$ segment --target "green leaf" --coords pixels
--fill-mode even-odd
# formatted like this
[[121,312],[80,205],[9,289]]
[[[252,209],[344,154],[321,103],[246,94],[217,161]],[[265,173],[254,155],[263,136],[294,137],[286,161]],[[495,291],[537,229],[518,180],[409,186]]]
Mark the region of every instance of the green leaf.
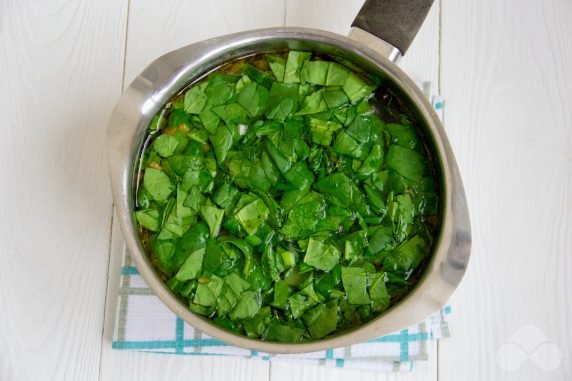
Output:
[[169,275],[172,274],[175,269],[174,266],[173,256],[175,252],[175,244],[173,240],[160,240],[158,239],[153,242],[152,246],[153,258],[157,263],[163,272]]
[[309,122],[310,129],[312,140],[315,143],[323,146],[330,147],[334,132],[342,128],[342,125],[333,121],[326,121],[319,119],[311,118]]
[[282,121],[284,120],[294,113],[298,107],[299,87],[297,84],[290,84],[274,82],[269,92],[265,114],[268,119],[276,119]]
[[358,188],[347,175],[341,172],[337,172],[329,176],[324,177],[316,182],[316,189],[320,192],[331,195],[336,198],[341,206],[347,207],[349,206],[355,208],[357,212],[364,215],[368,214],[368,210],[362,195]]
[[371,236],[369,240],[369,245],[367,249],[368,253],[372,255],[376,254],[382,251],[391,251],[395,246],[395,242],[393,238],[392,229],[391,227],[381,226],[371,230]]
[[173,264],[175,268],[179,269],[191,253],[201,248],[205,248],[209,233],[208,228],[204,223],[199,223],[194,225],[188,230],[183,235],[177,243],[173,259]]
[[363,188],[365,191],[367,200],[371,210],[378,214],[385,215],[387,210],[386,205],[381,196],[380,192],[369,185],[364,183]]
[[324,61],[306,61],[303,66],[301,72],[301,82],[308,82],[313,84],[325,86],[330,62]]
[[353,138],[345,131],[340,131],[337,136],[334,145],[334,149],[337,153],[351,157],[356,159],[361,160],[365,159],[368,153],[367,146],[359,142]]
[[265,110],[268,98],[269,92],[265,87],[256,83],[250,83],[244,87],[242,91],[238,95],[237,101],[242,107],[248,111],[251,116],[257,116],[263,114]]
[[238,124],[244,124],[248,122],[249,116],[248,111],[239,104],[237,103],[232,103],[224,105],[218,106],[212,108],[212,111],[223,120],[228,127],[231,128]]
[[342,267],[341,270],[343,287],[347,294],[349,304],[370,304],[370,298],[367,292],[367,274],[365,269],[361,267]]
[[344,91],[352,103],[355,104],[362,100],[365,97],[373,93],[375,87],[368,84],[357,75],[353,73],[350,73],[347,78],[343,86]]
[[295,239],[306,238],[310,236],[314,233],[319,221],[325,217],[325,209],[324,200],[322,196],[316,193],[310,193],[309,195],[303,196],[296,206],[292,207],[284,224],[280,232],[288,239]]
[[215,134],[208,137],[213,145],[218,165],[220,166],[225,160],[229,151],[233,144],[233,134],[227,126],[223,125],[219,125],[216,130]]
[[306,115],[319,113],[324,111],[328,109],[327,104],[323,97],[324,91],[323,89],[313,93],[309,95],[304,99],[303,104],[300,110],[295,115]]
[[270,307],[266,306],[261,308],[254,318],[251,319],[244,322],[243,325],[247,336],[253,338],[262,337],[264,333],[267,329],[269,323],[272,317],[272,313]]
[[208,85],[208,82],[204,82],[196,86],[194,86],[185,93],[184,102],[184,108],[186,113],[193,114],[200,114],[207,101],[207,95],[205,94],[205,90]]
[[292,292],[292,290],[285,281],[281,280],[277,280],[274,285],[273,301],[272,304],[275,307],[283,309],[288,301],[288,299]]
[[144,210],[140,210],[135,212],[135,216],[139,224],[147,229],[151,231],[157,231],[159,227],[159,211],[152,209],[146,209]]
[[303,313],[313,306],[317,304],[315,300],[308,297],[299,293],[296,293],[288,298],[288,302],[290,307],[291,314],[294,319],[297,319],[301,317]]
[[271,141],[267,141],[265,146],[267,154],[269,154],[277,168],[278,168],[283,175],[289,170],[292,165],[292,161],[283,153],[277,149],[275,145]]
[[268,88],[272,85],[274,81],[272,77],[268,72],[262,71],[251,65],[247,64],[242,68],[248,77],[262,86]]
[[263,222],[265,221],[269,214],[269,209],[261,199],[257,198],[256,200],[252,202],[245,206],[236,213],[235,217],[248,234],[252,234],[256,232]]
[[249,319],[253,317],[257,314],[260,309],[262,301],[260,293],[257,291],[247,291],[242,293],[241,297],[233,311],[230,314],[230,318],[233,320],[240,320]]
[[329,271],[340,261],[340,251],[335,246],[310,238],[306,254],[304,258],[304,262],[313,267],[323,271]]
[[249,288],[250,284],[243,279],[236,273],[232,272],[223,279],[225,283],[221,291],[221,293],[217,302],[217,312],[219,316],[227,314],[236,304],[241,294]]
[[390,271],[404,274],[418,267],[422,261],[429,253],[430,248],[423,238],[422,239],[418,234],[396,248],[393,252],[384,259],[383,263],[383,267],[386,271]]
[[333,300],[325,304],[320,304],[304,314],[303,319],[306,326],[312,338],[316,340],[324,337],[336,330],[338,317],[338,308],[337,301]]
[[391,137],[392,143],[396,144],[403,147],[414,150],[417,150],[421,148],[421,142],[415,127],[392,123],[386,125],[386,128],[389,133]]
[[305,162],[300,161],[290,168],[285,174],[286,179],[292,184],[296,187],[304,189],[309,188],[314,181],[314,177],[312,173],[308,168]]
[[349,70],[343,66],[339,64],[334,62],[330,62],[326,80],[326,86],[344,86],[346,83],[349,74]]
[[162,157],[168,157],[173,155],[179,144],[179,141],[175,137],[171,135],[164,134],[157,137],[153,142],[152,146],[155,151]]
[[208,272],[216,272],[223,263],[227,255],[217,240],[213,239],[207,239],[205,253],[203,260],[203,269]]
[[388,167],[393,169],[403,176],[414,181],[422,181],[428,170],[427,158],[415,151],[394,144],[390,146],[388,153],[386,162]]
[[348,235],[345,238],[345,245],[344,258],[347,260],[351,260],[359,257],[362,253],[366,245],[366,236],[364,231],[361,230]]
[[229,183],[223,183],[215,192],[213,196],[213,200],[219,207],[224,208],[234,203],[239,195],[239,191]]
[[187,196],[182,205],[188,207],[196,213],[198,213],[201,205],[205,203],[206,198],[200,191],[198,187],[192,186]]
[[208,86],[206,89],[207,100],[199,115],[205,129],[211,134],[215,133],[220,120],[219,116],[211,110],[215,107],[226,104],[233,95],[233,88],[231,84],[227,82],[223,76],[218,75],[211,78],[209,76]]
[[284,80],[285,68],[286,62],[282,57],[274,55],[267,55],[266,58],[271,70],[275,77],[278,82],[283,82]]
[[379,144],[375,144],[372,148],[368,155],[363,162],[358,172],[363,178],[365,178],[371,175],[379,170],[383,162],[383,147]]
[[143,186],[147,191],[155,200],[160,201],[166,201],[169,196],[173,191],[174,187],[169,178],[163,171],[157,169],[151,168],[146,168],[144,175]]
[[322,97],[328,109],[332,109],[346,105],[349,101],[349,99],[343,90],[337,87],[333,87],[329,88],[326,88],[322,94]]
[[300,342],[305,331],[303,328],[293,327],[276,323],[269,326],[267,331],[265,340],[273,342],[293,343]]
[[205,144],[208,142],[208,135],[207,131],[200,127],[195,126],[189,131],[188,136],[192,139],[200,143]]
[[195,295],[193,302],[202,306],[209,307],[215,307],[217,303],[217,300],[222,290],[224,283],[223,279],[215,275],[211,275],[206,278],[204,282],[199,282]]
[[383,273],[373,273],[368,275],[369,294],[372,302],[371,307],[374,312],[384,311],[389,308],[390,304],[390,297],[387,291],[384,278],[385,278]]
[[300,83],[300,76],[301,70],[305,62],[309,60],[312,54],[308,52],[294,51],[289,51],[288,56],[285,68],[284,81],[286,83]]
[[217,237],[219,232],[224,213],[224,209],[219,209],[213,206],[203,205],[199,207],[199,211],[202,217],[205,221],[209,227],[211,237]]
[[283,262],[281,257],[271,246],[267,246],[261,258],[261,264],[263,269],[264,275],[274,281],[278,279],[280,275],[286,268]]
[[202,248],[192,252],[185,261],[175,276],[178,280],[182,282],[197,278],[201,275],[203,257],[206,249]]

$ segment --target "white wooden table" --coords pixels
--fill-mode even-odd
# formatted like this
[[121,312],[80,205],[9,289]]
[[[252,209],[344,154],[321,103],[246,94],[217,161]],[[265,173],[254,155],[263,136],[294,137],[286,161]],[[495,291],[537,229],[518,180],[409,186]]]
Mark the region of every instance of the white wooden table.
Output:
[[[472,217],[474,246],[469,272],[451,301],[453,337],[430,347],[430,362],[418,365],[412,374],[374,374],[356,371],[273,364],[256,360],[167,356],[111,350],[111,339],[122,238],[112,219],[112,200],[108,184],[104,137],[108,115],[123,89],[152,59],[174,48],[210,37],[250,29],[283,25],[319,28],[345,34],[363,0],[135,0],[63,1],[0,0],[0,380],[292,380],[296,379],[321,380],[568,380],[572,379],[572,131],[572,2],[568,0],[482,0],[478,1],[436,0],[427,20],[401,65],[414,79],[430,80],[446,100],[446,127],[464,178]],[[512,338],[533,357],[516,370],[505,369],[512,364],[499,361],[515,331],[527,335]],[[553,355],[544,358],[542,350],[543,340],[552,343]]]

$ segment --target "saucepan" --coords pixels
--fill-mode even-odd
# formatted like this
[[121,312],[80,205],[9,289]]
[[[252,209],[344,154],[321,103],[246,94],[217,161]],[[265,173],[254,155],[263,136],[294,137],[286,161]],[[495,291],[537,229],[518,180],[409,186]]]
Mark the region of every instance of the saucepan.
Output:
[[[431,7],[433,0],[366,0],[353,23],[349,37],[319,30],[299,28],[273,28],[243,32],[214,38],[186,46],[166,54],[154,61],[137,77],[120,98],[110,118],[108,133],[108,151],[111,181],[116,211],[128,250],[141,275],[162,302],[185,321],[210,336],[234,345],[267,353],[301,353],[345,346],[375,338],[415,324],[443,306],[461,281],[469,260],[471,244],[470,221],[464,189],[454,155],[443,127],[429,102],[410,78],[396,65],[396,61],[406,52]],[[190,83],[228,61],[254,54],[280,50],[305,50],[339,58],[389,83],[411,105],[416,116],[423,126],[423,133],[439,174],[442,203],[441,210],[441,226],[429,264],[415,288],[404,298],[382,315],[355,330],[329,338],[305,343],[287,344],[256,340],[234,334],[191,312],[166,286],[155,271],[141,244],[133,215],[134,205],[134,183],[137,172],[137,162],[151,118],[174,96]]]

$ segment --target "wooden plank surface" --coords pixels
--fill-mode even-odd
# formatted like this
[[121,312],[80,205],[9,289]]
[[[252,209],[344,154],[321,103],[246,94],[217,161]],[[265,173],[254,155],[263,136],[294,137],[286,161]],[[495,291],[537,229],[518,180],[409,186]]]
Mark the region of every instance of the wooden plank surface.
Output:
[[108,0],[95,2],[75,1],[28,2],[8,0],[0,2],[0,106],[2,136],[0,140],[0,159],[3,164],[0,197],[0,380],[96,380],[98,375],[112,203],[109,189],[104,140],[106,120],[121,89],[126,3]]
[[[174,0],[68,1],[33,2],[6,0],[0,2],[0,109],[1,121],[0,162],[5,163],[0,208],[0,380],[92,380],[220,379],[261,380],[305,379],[452,380],[569,380],[572,376],[572,330],[569,326],[572,309],[572,111],[572,3],[566,0],[441,1],[436,4],[400,66],[417,81],[430,80],[446,99],[446,127],[464,178],[473,221],[474,251],[467,276],[452,300],[453,337],[429,348],[431,361],[418,365],[414,374],[375,374],[357,371],[277,364],[254,360],[163,356],[110,349],[121,253],[124,248],[117,226],[113,226],[108,280],[107,274],[111,216],[111,198],[108,186],[104,138],[106,120],[121,91],[154,58],[177,47],[217,35],[279,25],[313,27],[345,34],[364,0],[212,0],[207,2]],[[502,358],[511,340],[533,356],[517,369],[514,358]],[[552,343],[550,354],[542,342]]]
[[[447,103],[445,118],[447,129],[465,181],[473,225],[473,253],[466,278],[452,300],[453,337],[440,344],[439,380],[572,380],[572,331],[570,327],[572,307],[572,55],[572,3],[568,1],[464,1],[442,0],[442,91]],[[521,357],[526,361],[519,367]]]

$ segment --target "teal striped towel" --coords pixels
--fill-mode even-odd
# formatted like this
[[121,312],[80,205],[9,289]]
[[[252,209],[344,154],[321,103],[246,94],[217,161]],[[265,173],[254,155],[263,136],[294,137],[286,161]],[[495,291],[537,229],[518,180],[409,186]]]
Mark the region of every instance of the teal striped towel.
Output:
[[[284,361],[344,368],[353,368],[376,371],[411,371],[415,361],[428,360],[427,341],[445,338],[450,335],[447,319],[450,310],[448,306],[416,325],[392,334],[377,338],[367,342],[346,347],[304,354],[277,355],[258,352],[232,346],[204,334],[190,326],[172,312],[154,295],[131,262],[130,258],[124,249],[119,292],[112,347],[116,349],[185,355],[209,355],[249,357],[270,361]],[[433,106],[440,116],[443,111],[443,100],[438,97],[433,97]]]
[[451,312],[448,306],[424,321],[407,329],[363,343],[345,347],[310,353],[290,355],[273,355],[249,350],[232,346],[204,334],[190,326],[172,312],[153,294],[132,264],[129,256],[125,254],[121,274],[118,304],[112,347],[116,349],[185,355],[210,355],[250,357],[273,361],[294,361],[298,363],[316,364],[334,367],[355,368],[382,371],[412,371],[413,362],[419,360],[427,360],[427,341],[450,336],[446,317]]

